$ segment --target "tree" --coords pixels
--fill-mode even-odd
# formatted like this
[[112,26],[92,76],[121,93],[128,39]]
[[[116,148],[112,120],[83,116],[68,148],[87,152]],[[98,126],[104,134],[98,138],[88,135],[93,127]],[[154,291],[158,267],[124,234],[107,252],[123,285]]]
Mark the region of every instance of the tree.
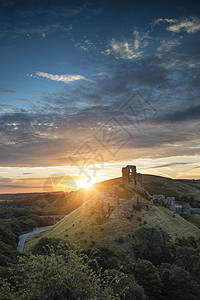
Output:
[[131,261],[129,257],[127,255],[125,251],[112,248],[110,247],[103,246],[85,251],[87,255],[91,258],[95,258],[99,266],[100,267],[104,270],[109,269],[116,269],[116,270],[120,269],[124,271],[125,272],[129,272]]
[[171,239],[167,232],[161,229],[158,229],[153,227],[145,226],[141,226],[135,231],[135,235],[133,247],[136,257],[150,261],[154,264],[156,265],[162,262],[167,262],[171,261],[172,256],[171,253],[171,243],[170,241]]
[[109,269],[111,270],[106,270],[105,275],[108,276],[111,281],[114,292],[119,295],[120,299],[127,300],[145,300],[146,296],[143,287],[140,286],[136,281],[134,276],[129,274],[129,275],[123,273],[114,269]]
[[43,254],[47,254],[47,255],[51,254],[52,250],[57,251],[60,245],[63,248],[65,246],[67,250],[69,248],[66,243],[62,242],[62,240],[58,238],[50,238],[44,237],[40,239],[37,244],[33,247],[32,252],[32,253],[36,255],[37,254],[41,255]]
[[190,272],[190,273],[194,280],[198,282],[200,285],[200,246],[198,245],[198,241],[196,240],[192,237],[187,237],[189,238],[185,238],[177,239],[175,244],[174,249],[175,264],[180,267]]
[[15,269],[15,281],[17,284],[17,296],[21,299],[37,300],[44,299],[50,300],[83,299],[119,299],[114,294],[112,289],[103,279],[102,274],[95,273],[88,265],[86,261],[86,257],[81,255],[78,251],[72,250],[65,250],[62,255],[55,253],[53,250],[50,255],[30,255],[30,257],[21,257],[19,265]]
[[161,294],[163,284],[160,278],[159,273],[156,267],[150,262],[146,260],[139,260],[135,265],[134,270],[134,274],[137,281],[144,289],[146,293],[150,298],[154,298],[159,299]]
[[161,280],[162,280],[164,286],[163,287],[162,293],[163,297],[164,300],[189,300],[187,299],[193,300],[197,300],[199,296],[199,287],[197,283],[193,280],[192,279],[190,273],[174,264],[162,263],[158,268]]
[[11,299],[15,300],[17,298],[15,298],[13,293],[11,292],[11,288],[9,283],[4,280],[5,279],[0,278],[0,299],[3,300],[13,300]]

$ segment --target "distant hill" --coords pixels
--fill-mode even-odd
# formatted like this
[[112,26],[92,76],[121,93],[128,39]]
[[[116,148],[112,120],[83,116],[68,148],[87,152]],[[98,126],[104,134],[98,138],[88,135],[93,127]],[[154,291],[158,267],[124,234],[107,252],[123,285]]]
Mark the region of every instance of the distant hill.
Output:
[[[68,205],[69,214],[52,228],[43,233],[34,236],[29,238],[24,250],[30,249],[42,237],[53,237],[65,239],[75,243],[84,248],[101,245],[114,245],[128,250],[132,244],[132,239],[135,229],[144,224],[151,226],[162,228],[168,232],[173,238],[192,235],[195,237],[200,237],[200,230],[196,227],[171,211],[163,207],[151,206],[150,207],[149,211],[142,210],[138,211],[134,210],[122,218],[110,219],[112,218],[101,218],[98,208],[98,193],[101,191],[105,191],[115,185],[122,186],[122,179],[120,178],[109,180],[95,184],[92,189],[79,189],[73,202]],[[150,193],[154,192],[169,195],[165,192],[172,192],[178,189],[184,183],[160,177],[148,175],[144,175],[143,177],[145,188],[152,183],[153,188],[149,189]],[[123,198],[130,198],[130,196],[136,194],[135,191],[125,188],[119,196]],[[163,189],[156,189],[156,181],[159,180],[158,187],[161,181]],[[174,186],[174,187],[170,189],[170,184]]]
[[153,175],[149,175],[143,174],[145,175],[142,175],[144,187],[151,194],[162,194],[166,196],[174,196],[176,197],[176,201],[180,201],[189,202],[189,204],[193,207],[200,207],[200,180],[180,180],[174,179],[158,176]]

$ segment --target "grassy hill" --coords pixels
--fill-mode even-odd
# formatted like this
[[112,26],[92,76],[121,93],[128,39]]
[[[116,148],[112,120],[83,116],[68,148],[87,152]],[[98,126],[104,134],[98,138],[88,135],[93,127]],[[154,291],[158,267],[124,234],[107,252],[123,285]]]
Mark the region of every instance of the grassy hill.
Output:
[[[98,208],[98,193],[101,191],[107,191],[114,185],[122,186],[122,178],[117,178],[96,184],[90,189],[81,189],[78,191],[74,200],[69,206],[69,214],[52,228],[43,233],[30,237],[26,243],[25,250],[28,250],[37,243],[41,237],[53,237],[65,239],[77,244],[84,248],[101,245],[114,245],[128,250],[132,244],[132,238],[135,230],[140,226],[145,224],[150,226],[154,226],[166,230],[172,237],[172,238],[192,235],[195,237],[200,237],[200,231],[197,227],[186,221],[186,220],[167,209],[162,207],[151,206],[149,211],[142,210],[138,211],[134,210],[122,218],[110,219],[112,218],[101,218],[99,209]],[[124,191],[118,193],[121,198],[127,198],[136,193],[132,190],[128,189],[124,189]],[[166,190],[170,191],[170,179],[164,179],[159,178]],[[152,175],[144,175],[145,188],[147,186],[149,177],[156,184],[157,176],[150,177]],[[167,194],[162,190],[156,190],[157,193]],[[179,183],[175,183],[174,190],[180,186]]]
[[176,201],[184,201],[189,202],[192,207],[200,207],[200,180],[179,180],[152,175],[148,175],[144,174],[146,175],[142,175],[144,187],[151,194],[162,194],[166,196],[174,196],[176,197]]

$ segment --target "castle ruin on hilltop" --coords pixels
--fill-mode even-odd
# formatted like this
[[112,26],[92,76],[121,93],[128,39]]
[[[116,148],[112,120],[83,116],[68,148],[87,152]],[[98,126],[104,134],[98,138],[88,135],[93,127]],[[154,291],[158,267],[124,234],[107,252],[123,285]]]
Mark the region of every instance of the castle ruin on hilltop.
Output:
[[142,174],[136,172],[136,166],[132,165],[126,165],[128,166],[122,168],[122,172],[123,184],[133,189],[145,198],[149,199],[150,200],[150,204],[159,205],[167,208],[170,210],[179,214],[185,214],[190,213],[190,209],[186,207],[181,205],[177,205],[175,201],[175,197],[166,197],[166,199],[164,195],[158,195],[154,194],[152,197],[143,187]]
[[122,168],[122,173],[123,183],[129,185],[134,188],[135,188],[139,185],[142,186],[142,175],[136,172],[136,166],[131,165],[127,165],[127,166]]
[[136,172],[136,166],[132,165],[127,165],[127,166],[122,168],[122,174],[123,184],[132,188],[138,192],[145,195],[146,193],[145,189],[143,187],[142,176],[141,174]]
[[[184,207],[181,205],[177,206],[175,202],[175,197],[166,197],[163,195],[158,195],[154,194],[152,197],[143,187],[142,174],[136,172],[136,166],[132,165],[128,165],[122,168],[123,187],[115,185],[108,191],[99,193],[99,208],[102,217],[116,218],[120,218],[124,217],[127,213],[143,209],[145,210],[149,210],[150,206],[155,205],[162,206],[167,208],[175,213],[181,214],[185,214],[190,213],[189,208]],[[130,194],[128,198],[123,193],[128,189],[130,193],[132,189],[139,195],[132,195]]]

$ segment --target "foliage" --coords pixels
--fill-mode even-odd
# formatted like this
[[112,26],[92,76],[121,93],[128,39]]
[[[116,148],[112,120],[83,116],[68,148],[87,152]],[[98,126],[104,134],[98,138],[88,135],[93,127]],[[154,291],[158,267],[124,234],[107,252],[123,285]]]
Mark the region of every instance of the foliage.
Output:
[[128,257],[126,252],[122,250],[117,250],[113,248],[104,246],[103,246],[93,249],[86,250],[85,253],[91,258],[96,260],[98,265],[102,270],[113,269],[119,270],[120,269],[127,273],[130,273],[131,271],[132,262],[130,258]]
[[42,299],[56,300],[58,299],[62,300],[71,299],[117,299],[118,297],[114,295],[112,288],[103,279],[102,274],[95,273],[88,265],[85,261],[85,257],[77,251],[68,249],[70,250],[65,251],[65,255],[60,255],[53,251],[49,256],[43,255],[32,255],[29,257],[24,257],[20,259],[20,263],[17,267],[15,278],[17,285],[17,296],[21,299],[37,300]]
[[[80,250],[57,238],[41,238],[34,247],[30,256],[23,254],[18,254],[16,250],[19,235],[35,227],[49,225],[54,221],[43,213],[51,203],[55,203],[55,196],[48,195],[46,201],[40,197],[31,199],[24,199],[8,203],[0,204],[0,278],[0,300],[13,299],[17,300],[30,299],[52,299],[84,299],[92,300],[97,299],[116,299],[131,300],[160,299],[165,300],[174,299],[187,300],[185,299],[197,300],[200,293],[199,287],[200,283],[200,242],[193,237],[185,238],[179,238],[172,242],[168,234],[163,230],[147,226],[143,226],[137,229],[134,236],[133,252],[128,253],[117,248],[103,246],[85,250]],[[55,204],[61,208],[65,201],[64,195],[60,202]],[[134,253],[136,257],[136,261],[131,257]],[[2,279],[6,278],[9,282]]]
[[43,239],[42,237],[34,247],[33,246],[32,253],[36,255],[37,254],[41,254],[39,255],[45,254],[50,255],[52,250],[56,251],[61,248],[59,247],[62,246],[62,248],[69,249],[69,247],[67,243],[62,242],[62,240],[58,238],[50,238],[44,237]]
[[18,244],[16,243],[17,241],[17,239],[15,235],[16,234],[14,234],[7,228],[3,225],[4,224],[0,225],[0,241],[1,241],[7,244],[11,245],[15,244],[14,245]]
[[5,279],[0,278],[0,300],[10,300],[14,299],[12,300],[16,299],[14,298],[14,294],[11,292],[11,288],[9,283],[4,280]]
[[150,262],[146,260],[140,260],[135,264],[134,269],[134,273],[135,277],[140,285],[143,287],[146,293],[150,298],[154,298],[155,297],[156,299],[160,297],[161,293],[161,289],[163,285],[158,272],[157,268]]
[[177,239],[175,243],[174,254],[174,260],[176,265],[188,271],[189,271],[192,276],[192,278],[198,282],[200,285],[200,238],[199,241],[196,240],[192,237],[187,238]]
[[110,278],[114,292],[119,295],[120,299],[127,300],[145,300],[146,296],[143,287],[140,286],[136,281],[134,276],[129,274],[129,275],[123,273],[114,269],[108,269],[110,270],[106,270],[105,275],[110,277]]
[[139,258],[145,259],[150,261],[154,264],[156,265],[161,263],[162,262],[167,262],[171,260],[171,245],[170,236],[164,230],[153,227],[145,226],[141,226],[135,231],[133,248],[135,253],[136,257]]
[[175,299],[184,300],[195,300],[199,299],[198,297],[200,291],[199,288],[198,284],[193,280],[189,272],[173,264],[162,263],[158,268],[160,275],[160,277],[164,285],[163,288],[162,292],[163,298],[165,300],[177,300]]

